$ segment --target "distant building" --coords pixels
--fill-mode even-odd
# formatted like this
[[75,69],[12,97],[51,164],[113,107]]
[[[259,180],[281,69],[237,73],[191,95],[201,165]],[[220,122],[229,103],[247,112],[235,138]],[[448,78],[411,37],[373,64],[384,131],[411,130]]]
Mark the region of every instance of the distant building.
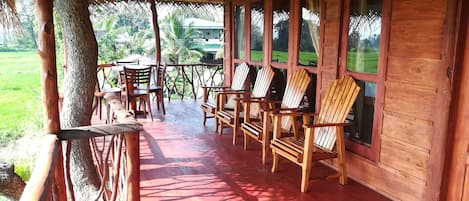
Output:
[[196,18],[188,18],[184,20],[184,27],[187,27],[192,24],[192,28],[198,32],[198,36],[196,40],[203,45],[202,48],[205,52],[213,54],[217,52],[222,49],[223,41],[222,37],[224,25],[222,22],[217,22]]

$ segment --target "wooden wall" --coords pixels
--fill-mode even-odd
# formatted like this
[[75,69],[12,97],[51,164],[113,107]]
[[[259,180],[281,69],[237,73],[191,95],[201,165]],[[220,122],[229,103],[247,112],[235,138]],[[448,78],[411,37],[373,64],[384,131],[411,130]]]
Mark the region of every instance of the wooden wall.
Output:
[[[381,107],[383,111],[379,145],[380,151],[376,163],[351,152],[347,152],[347,164],[349,176],[360,182],[393,199],[400,200],[436,200],[438,195],[443,165],[444,147],[446,133],[447,117],[449,109],[449,79],[446,75],[446,70],[449,65],[447,41],[449,37],[447,19],[447,0],[406,0],[384,1],[383,5],[389,7],[389,22],[383,22],[383,26],[389,24],[389,37],[386,51],[379,56],[385,56],[384,91],[384,103]],[[339,41],[341,4],[341,0],[325,0],[325,20],[323,26],[323,58],[320,67],[320,77],[318,81],[324,90],[328,80],[337,77]]]

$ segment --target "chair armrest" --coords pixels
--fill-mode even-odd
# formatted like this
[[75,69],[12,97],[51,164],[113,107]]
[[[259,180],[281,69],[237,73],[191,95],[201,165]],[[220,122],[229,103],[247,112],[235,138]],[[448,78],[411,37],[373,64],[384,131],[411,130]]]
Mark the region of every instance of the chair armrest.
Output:
[[292,110],[281,110],[283,111],[275,110],[271,110],[271,116],[290,116],[294,117],[303,116],[304,114],[303,112]]
[[231,87],[223,86],[202,86],[203,89],[228,89]]
[[325,127],[342,126],[349,126],[353,124],[351,123],[326,123],[322,124],[306,124],[302,126],[305,128],[310,128]]
[[216,93],[218,94],[216,95],[230,95],[245,94],[249,94],[249,92],[241,91],[221,91]]
[[106,64],[98,64],[97,67],[105,68],[106,67],[111,67],[116,66],[114,64],[110,64],[104,63]]
[[299,113],[301,113],[302,116],[304,113],[305,112],[301,112],[301,108],[273,108],[275,109],[266,110],[274,114],[276,114],[285,113],[285,114],[294,112]]

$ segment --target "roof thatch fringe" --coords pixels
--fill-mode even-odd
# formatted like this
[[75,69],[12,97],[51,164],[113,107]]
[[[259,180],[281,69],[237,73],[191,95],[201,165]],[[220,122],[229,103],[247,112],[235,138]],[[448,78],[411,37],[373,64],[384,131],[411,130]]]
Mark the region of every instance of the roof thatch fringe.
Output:
[[0,0],[0,26],[7,35],[9,34],[13,34],[17,33],[21,30],[21,26],[19,18],[17,12],[14,0]]
[[[184,1],[180,0],[179,1],[163,0],[155,0],[158,10],[161,8],[168,9],[180,10],[187,13],[193,13],[195,12],[200,13],[204,13],[208,15],[216,16],[217,15],[216,11],[223,6],[222,4],[223,0],[217,0],[213,1],[205,0],[188,0]],[[128,7],[129,9],[139,7],[146,12],[150,12],[149,7],[149,0],[91,0],[90,2],[92,6],[101,10],[101,11],[106,10],[107,12],[112,13],[117,10]]]

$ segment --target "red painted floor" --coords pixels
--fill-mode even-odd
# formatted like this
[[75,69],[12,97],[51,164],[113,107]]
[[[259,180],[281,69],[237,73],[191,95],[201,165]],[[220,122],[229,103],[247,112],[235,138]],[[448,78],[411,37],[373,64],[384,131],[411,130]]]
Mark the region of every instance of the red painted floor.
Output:
[[[305,193],[300,193],[300,185],[301,169],[292,163],[285,161],[280,161],[278,173],[270,173],[271,163],[263,166],[260,159],[260,145],[252,143],[248,151],[244,151],[242,145],[242,137],[239,138],[239,144],[234,147],[231,143],[231,129],[226,129],[223,136],[219,136],[215,132],[213,119],[209,119],[206,127],[202,125],[202,115],[199,102],[189,100],[183,101],[176,100],[166,104],[166,117],[154,109],[154,121],[141,118],[137,119],[143,123],[145,130],[141,134],[141,194],[142,200],[303,200],[326,201],[372,201],[387,200],[386,198],[352,180],[345,186],[340,185],[337,180],[321,180],[310,183],[309,192]],[[324,175],[332,170],[322,165],[317,165],[313,170],[312,177]]]

